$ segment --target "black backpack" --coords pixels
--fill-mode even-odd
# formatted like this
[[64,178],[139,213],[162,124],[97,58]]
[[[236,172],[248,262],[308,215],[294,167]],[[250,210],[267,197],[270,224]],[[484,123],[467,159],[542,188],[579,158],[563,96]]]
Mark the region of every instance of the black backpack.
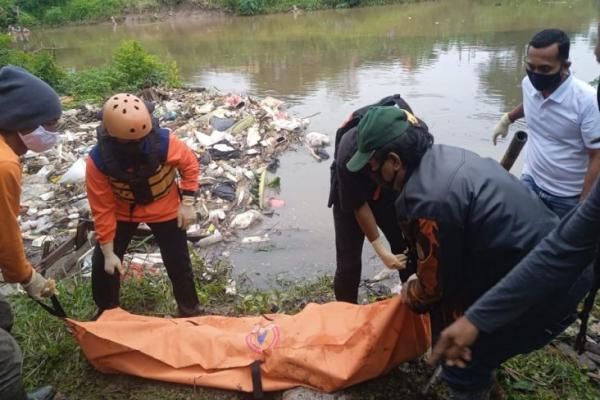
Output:
[[363,117],[371,107],[380,106],[392,106],[396,105],[400,108],[404,109],[412,113],[412,109],[399,94],[395,94],[383,98],[377,102],[360,108],[354,111],[344,123],[337,129],[336,133],[334,155],[333,161],[330,167],[330,193],[328,203],[328,207],[332,207],[332,205],[338,202],[337,176],[336,171],[336,161],[339,144],[344,134],[357,126]]

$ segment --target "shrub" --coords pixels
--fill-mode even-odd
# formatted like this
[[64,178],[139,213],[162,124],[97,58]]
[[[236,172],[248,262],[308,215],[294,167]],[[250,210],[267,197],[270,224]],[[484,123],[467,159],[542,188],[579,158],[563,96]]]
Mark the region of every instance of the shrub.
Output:
[[21,12],[20,15],[19,20],[19,24],[24,27],[30,27],[38,24],[38,22],[37,18],[33,15],[25,12]]
[[61,24],[65,22],[65,16],[61,7],[57,6],[55,6],[50,8],[45,12],[44,17],[44,22],[51,25],[57,25]]
[[237,0],[237,12],[242,15],[254,15],[258,14],[262,12],[264,7],[261,0]]
[[158,57],[147,52],[136,42],[124,42],[115,53],[114,58],[115,69],[120,73],[126,86],[140,89],[160,85],[172,85],[176,86],[179,80],[176,66],[172,63],[168,64],[161,63]]

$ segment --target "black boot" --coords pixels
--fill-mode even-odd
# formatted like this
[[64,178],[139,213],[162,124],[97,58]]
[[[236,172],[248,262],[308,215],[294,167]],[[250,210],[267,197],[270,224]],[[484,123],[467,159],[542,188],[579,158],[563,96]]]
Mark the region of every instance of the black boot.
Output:
[[191,317],[201,316],[202,315],[206,315],[206,311],[200,304],[196,304],[193,308],[187,307],[182,307],[180,304],[178,307],[178,317],[186,318]]
[[27,400],[52,400],[54,397],[56,392],[55,391],[53,387],[48,385],[49,386],[44,386],[33,391],[28,393],[27,396]]

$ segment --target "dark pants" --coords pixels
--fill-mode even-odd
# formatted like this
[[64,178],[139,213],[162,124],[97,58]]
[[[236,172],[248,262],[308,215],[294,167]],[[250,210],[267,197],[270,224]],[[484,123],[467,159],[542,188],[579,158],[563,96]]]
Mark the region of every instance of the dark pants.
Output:
[[[360,283],[362,268],[362,249],[365,236],[359,226],[353,212],[343,212],[338,205],[334,203],[333,210],[336,250],[336,271],[334,281],[334,292],[337,300],[353,303],[357,303],[358,289]],[[406,248],[405,241],[395,216],[393,196],[386,197],[382,195],[380,199],[369,203],[378,225],[388,241],[394,254],[401,254]],[[414,272],[414,268],[408,268],[398,271],[403,282]]]
[[531,175],[523,174],[521,178],[522,183],[536,194],[548,208],[554,212],[561,219],[578,204],[580,197],[579,195],[570,197],[563,197],[555,196],[538,187]]
[[0,399],[4,399],[25,400],[27,397],[23,388],[21,372],[22,366],[22,355],[21,350],[17,343],[10,333],[13,322],[13,315],[10,306],[4,297],[0,294]]
[[[165,222],[148,224],[158,244],[166,270],[173,286],[173,292],[179,308],[180,316],[188,316],[197,315],[199,303],[195,289],[192,267],[187,245],[187,237],[186,232],[177,227],[177,220],[173,220]],[[114,275],[109,275],[104,270],[104,257],[99,245],[97,245],[92,258],[92,288],[94,300],[100,310],[111,309],[119,306],[120,275],[116,270]],[[114,252],[122,260],[124,255],[139,223],[118,221],[114,243]]]
[[492,333],[481,332],[472,349],[472,361],[464,368],[443,366],[442,378],[453,388],[463,391],[476,391],[489,387],[493,373],[502,363],[518,354],[525,354],[541,348],[549,343],[567,328],[577,317],[576,310],[579,303],[591,288],[593,269],[590,265],[571,288],[559,293],[554,293],[543,303],[531,308],[514,322]]

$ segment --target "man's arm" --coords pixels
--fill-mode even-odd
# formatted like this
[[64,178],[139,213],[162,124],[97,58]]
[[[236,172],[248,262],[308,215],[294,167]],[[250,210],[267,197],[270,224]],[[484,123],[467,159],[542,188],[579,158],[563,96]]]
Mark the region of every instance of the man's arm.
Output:
[[524,117],[524,109],[523,104],[521,104],[512,110],[502,115],[500,120],[495,127],[493,131],[492,138],[493,144],[496,145],[498,137],[506,138],[508,134],[509,126],[517,120]]
[[380,237],[379,232],[374,215],[367,201],[362,206],[354,211],[355,218],[362,231],[370,242],[372,242]]
[[387,267],[393,269],[403,269],[406,265],[406,257],[403,255],[394,255],[386,246],[382,241],[379,232],[376,221],[368,202],[365,202],[362,206],[354,211],[355,217],[360,228],[371,244],[375,252],[386,266]]
[[523,104],[520,104],[511,111],[507,113],[511,123],[513,123],[519,119],[523,118],[525,116]]
[[584,181],[584,183],[581,195],[581,200],[584,200],[587,196],[600,171],[600,149],[589,149],[588,152],[589,156],[588,169]]

